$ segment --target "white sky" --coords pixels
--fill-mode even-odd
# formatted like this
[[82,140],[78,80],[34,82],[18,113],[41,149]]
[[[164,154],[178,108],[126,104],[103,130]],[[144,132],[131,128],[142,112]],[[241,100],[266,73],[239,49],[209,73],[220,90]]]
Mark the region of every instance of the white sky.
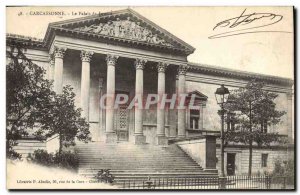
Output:
[[[194,62],[246,71],[290,78],[293,78],[294,55],[293,40],[293,33],[280,33],[268,32],[251,34],[247,34],[217,39],[209,39],[207,38],[217,32],[212,29],[217,23],[227,19],[239,16],[246,7],[131,7],[131,8],[184,41],[196,48],[194,54],[190,55],[188,59],[190,62]],[[104,12],[127,8],[125,7],[8,7],[6,11],[7,19],[7,33],[11,33],[42,38],[44,37],[49,22],[53,22],[73,18],[77,18],[82,16],[73,16],[72,13],[86,12],[90,13],[95,12]],[[286,31],[293,32],[293,16],[292,7],[247,7],[246,14],[261,12],[279,14],[284,17],[281,21],[268,27],[260,28],[260,30],[279,31]],[[25,15],[31,11],[64,11],[68,16],[35,16]],[[17,16],[22,10],[23,16]]]

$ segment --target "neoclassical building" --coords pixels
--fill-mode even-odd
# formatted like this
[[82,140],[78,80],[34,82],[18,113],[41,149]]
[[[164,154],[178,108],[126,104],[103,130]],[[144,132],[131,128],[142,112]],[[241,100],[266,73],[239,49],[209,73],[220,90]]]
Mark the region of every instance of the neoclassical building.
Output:
[[[258,74],[187,62],[187,58],[196,49],[131,9],[117,11],[57,22],[50,23],[45,36],[43,40],[7,34],[7,45],[17,42],[22,44],[28,48],[25,55],[47,70],[47,78],[54,81],[54,90],[58,93],[62,93],[63,85],[71,85],[76,93],[76,105],[83,109],[82,116],[89,121],[92,138],[94,142],[122,144],[131,143],[138,145],[164,145],[175,142],[202,167],[215,168],[216,165],[206,166],[208,155],[219,156],[218,142],[210,142],[208,138],[205,143],[206,158],[202,158],[196,151],[203,149],[201,139],[206,136],[217,137],[220,130],[220,118],[218,114],[219,106],[216,101],[214,93],[221,83],[225,85],[231,90],[243,86],[253,78],[267,83],[265,89],[279,94],[276,103],[277,108],[288,113],[282,117],[282,121],[279,125],[268,127],[268,132],[277,132],[293,140],[293,80],[279,77]],[[145,97],[149,94],[165,94],[186,94],[190,96],[194,95],[199,109],[159,109],[155,104],[146,110],[134,108],[129,110],[126,103],[114,108],[114,97],[118,94],[127,94],[130,101],[137,93]],[[235,164],[235,173],[242,173],[247,171],[247,148],[240,146],[230,146],[225,151],[228,164]],[[276,156],[287,156],[287,149],[279,146],[254,150],[254,171],[264,170],[261,160],[269,159],[269,165]],[[106,101],[107,108],[103,109],[100,105],[100,98],[105,95],[109,95]],[[28,152],[45,145],[36,143],[29,149],[24,151]],[[209,148],[211,143],[216,148],[216,152],[210,153]],[[19,149],[26,145],[19,144]]]

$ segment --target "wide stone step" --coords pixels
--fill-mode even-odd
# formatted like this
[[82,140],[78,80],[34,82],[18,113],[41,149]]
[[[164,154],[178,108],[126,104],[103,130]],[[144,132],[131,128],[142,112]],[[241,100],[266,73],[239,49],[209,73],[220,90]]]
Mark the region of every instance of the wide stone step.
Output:
[[[185,174],[179,175],[173,175],[169,174],[157,175],[150,174],[146,175],[121,175],[123,176],[118,175],[114,175],[115,179],[116,180],[120,180],[118,181],[125,180],[139,180],[143,181],[144,180],[148,180],[150,176],[151,179],[174,178],[211,178],[216,177],[216,175],[215,174],[207,173],[202,173],[204,174],[196,175]],[[95,178],[95,174],[81,174],[81,175],[86,177],[89,178]]]
[[[182,157],[171,156],[167,156],[162,159],[161,158],[161,156],[144,156],[146,157],[140,156],[122,157],[120,157],[116,155],[112,155],[108,157],[105,155],[100,154],[97,156],[88,156],[86,153],[84,156],[79,154],[80,155],[80,159],[83,160],[89,159],[94,160],[94,159],[99,160],[111,160],[116,158],[124,160],[129,159],[129,160],[134,159],[139,159],[141,160],[146,159],[143,161],[149,160],[156,161],[158,159],[162,160],[166,161],[173,160],[185,160],[186,162],[186,157],[180,156]],[[196,161],[192,161],[190,162],[195,162]],[[189,162],[191,161],[187,161]]]
[[[201,170],[184,170],[186,171],[178,170],[171,171],[167,170],[163,170],[155,171],[157,170],[152,170],[146,169],[148,170],[143,170],[139,171],[135,170],[124,170],[124,172],[113,172],[112,170],[111,174],[115,175],[124,174],[134,175],[135,174],[140,175],[138,174],[143,174],[147,173],[147,174],[151,173],[156,174],[187,174],[192,172],[194,174],[198,174],[207,173],[216,174],[216,172],[207,171]],[[95,174],[99,172],[100,171],[94,171],[86,170],[88,171],[82,170],[77,173],[82,174]]]
[[[147,176],[155,177],[174,177],[187,176],[191,176],[208,175],[212,175],[211,173],[201,172],[188,172],[184,173],[180,172],[173,172],[175,173],[169,172],[160,173],[150,172],[138,173],[136,172],[134,173],[130,171],[129,172],[123,173],[110,173],[114,176],[119,178],[126,177],[149,177]],[[90,175],[94,175],[98,173],[96,172],[84,172],[80,174]]]
[[[192,170],[202,170],[202,168],[200,167],[172,167],[166,166],[157,168],[156,166],[147,166],[145,169],[145,166],[134,167],[128,166],[115,166],[113,167],[108,165],[106,166],[97,166],[101,169],[109,169],[111,170],[116,169],[131,170],[135,171],[136,170],[145,170],[157,171],[170,170],[168,169],[177,170],[183,170],[187,171]],[[85,169],[83,168],[82,168],[80,169]]]
[[[165,153],[146,153],[148,154],[142,153],[137,153],[127,152],[129,153],[122,152],[122,154],[128,154],[134,156],[155,156],[166,155],[166,157],[182,157],[177,155],[185,155],[183,156],[187,155],[184,153],[180,154],[172,153],[171,154],[169,153],[163,154]],[[91,155],[91,154],[100,156],[101,155],[107,155],[118,156],[121,154],[119,153],[114,153],[96,152],[98,151],[92,152],[94,151],[85,152],[81,151],[83,152],[76,152],[79,154],[83,156],[86,156]]]
[[[184,162],[184,160],[176,161],[153,161],[155,160],[147,161],[135,161],[133,158],[133,161],[127,159],[127,160],[118,161],[121,162],[124,164],[132,162],[137,162],[134,164],[158,164],[156,165],[163,164],[168,164],[185,165],[198,165],[197,163],[193,162]],[[79,159],[81,163],[93,163],[100,164],[104,163],[111,164],[121,164],[117,162],[116,162],[112,159],[107,160],[105,159],[100,160],[94,159]]]
[[[156,169],[152,169],[146,168],[148,169],[141,168],[139,169],[133,169],[135,170],[129,169],[125,169],[116,171],[112,170],[110,172],[115,174],[120,173],[146,173],[150,172],[155,173],[172,173],[176,172],[183,173],[196,172],[196,173],[204,171],[202,168],[198,169],[191,169],[193,168],[187,169],[167,169],[161,170],[163,169],[158,170]],[[102,169],[92,169],[94,170],[88,169],[81,169],[77,172],[82,173],[84,172],[88,173],[90,172],[94,173],[99,171]],[[216,172],[212,171],[206,171],[206,169],[205,172],[217,173]]]
[[112,167],[109,169],[114,169],[114,167],[128,167],[131,169],[137,168],[139,167],[143,168],[144,167],[155,167],[158,169],[160,169],[164,167],[177,168],[181,168],[181,169],[194,167],[195,168],[199,168],[201,167],[197,165],[193,165],[177,164],[179,165],[173,164],[139,164],[133,165],[135,164],[125,164],[123,165],[111,163],[95,163],[83,162],[79,164],[80,166],[89,167],[89,166],[93,167],[98,166],[102,168],[105,167]]
[[171,179],[174,178],[180,179],[187,178],[195,179],[201,177],[214,177],[218,174],[214,172],[207,172],[183,151],[177,145],[169,145],[166,147],[147,145],[134,145],[129,143],[115,144],[93,143],[91,144],[87,144],[77,145],[76,150],[79,156],[79,174],[89,178],[94,178],[97,173],[102,169],[111,169],[110,173],[114,176],[117,183],[129,181],[138,182],[146,181],[149,177],[156,180],[167,178]]

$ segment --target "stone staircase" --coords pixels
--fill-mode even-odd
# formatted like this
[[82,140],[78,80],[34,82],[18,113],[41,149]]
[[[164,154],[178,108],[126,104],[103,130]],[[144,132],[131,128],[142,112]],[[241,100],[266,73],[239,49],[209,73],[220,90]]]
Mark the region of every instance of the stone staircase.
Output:
[[163,147],[162,146],[144,145],[136,145],[126,142],[127,143],[108,144],[101,142],[93,142],[86,144],[79,144],[75,147],[80,159],[79,170],[79,174],[90,178],[94,177],[99,170],[104,169],[110,169],[115,178],[115,182],[121,184],[128,181],[141,182],[146,181],[150,177],[151,179],[172,178],[188,178],[211,177],[217,177],[217,171],[206,171],[193,160],[183,151],[178,146],[174,144]]

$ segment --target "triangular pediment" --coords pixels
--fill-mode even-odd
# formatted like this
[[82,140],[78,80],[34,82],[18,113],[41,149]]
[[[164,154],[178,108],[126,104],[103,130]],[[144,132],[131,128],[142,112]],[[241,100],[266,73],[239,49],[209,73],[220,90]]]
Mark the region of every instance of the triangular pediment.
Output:
[[89,25],[73,28],[73,30],[84,32],[93,33],[99,35],[108,36],[117,38],[124,39],[139,41],[159,45],[172,47],[173,45],[165,40],[148,28],[141,25],[140,22],[130,21],[133,20],[129,17],[126,19],[120,20],[122,19],[118,18],[115,20],[110,20],[106,22],[102,22],[96,23]]
[[203,100],[206,101],[208,97],[202,93],[196,90],[195,91],[189,92],[188,95],[189,99],[193,94],[195,97],[195,99]]
[[68,32],[74,35],[74,36],[79,35],[83,35],[87,37],[100,38],[99,40],[108,39],[106,40],[112,41],[131,44],[140,46],[155,47],[171,50],[182,52],[180,53],[190,54],[194,52],[194,48],[170,33],[155,24],[131,9],[122,10],[113,12],[103,13],[96,15],[75,19],[52,23],[48,26],[48,31],[55,30],[59,30]]

